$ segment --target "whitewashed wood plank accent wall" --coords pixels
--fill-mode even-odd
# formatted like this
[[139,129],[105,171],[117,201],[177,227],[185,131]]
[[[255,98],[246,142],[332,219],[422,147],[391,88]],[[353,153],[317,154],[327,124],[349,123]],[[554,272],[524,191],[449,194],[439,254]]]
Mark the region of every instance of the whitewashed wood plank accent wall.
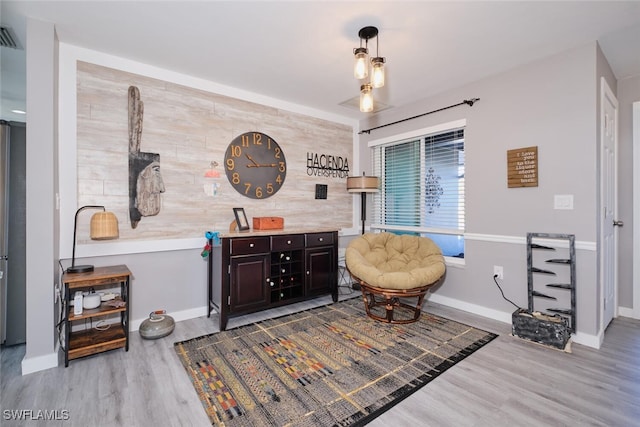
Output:
[[[329,154],[347,159],[351,168],[353,129],[348,126],[138,75],[80,61],[77,65],[77,148],[78,206],[93,204],[103,205],[118,216],[120,228],[120,240],[142,240],[201,237],[207,231],[225,231],[234,218],[232,208],[243,207],[250,222],[256,216],[279,216],[284,218],[285,227],[351,227],[353,195],[346,192],[346,178],[308,176],[307,171],[307,153]],[[268,199],[256,200],[242,196],[233,189],[226,178],[223,159],[226,148],[234,137],[248,131],[259,131],[267,134],[277,141],[284,151],[288,166],[286,179],[280,191]],[[131,84],[139,88],[144,107],[141,151],[160,154],[161,172],[166,190],[162,195],[162,208],[157,216],[143,217],[135,230],[131,228],[128,211],[128,88]],[[221,174],[219,196],[206,195],[204,187],[213,181],[203,176],[212,161],[216,161]],[[315,200],[315,184],[328,184],[327,200]],[[88,223],[79,225],[79,236],[88,236]]]

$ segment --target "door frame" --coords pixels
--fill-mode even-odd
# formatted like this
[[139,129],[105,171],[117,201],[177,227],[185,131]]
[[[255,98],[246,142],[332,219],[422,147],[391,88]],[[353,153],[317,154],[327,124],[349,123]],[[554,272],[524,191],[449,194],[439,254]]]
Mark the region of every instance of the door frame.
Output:
[[632,103],[632,133],[633,143],[632,147],[633,151],[633,270],[632,274],[633,280],[633,317],[640,320],[640,101]]
[[[0,189],[2,200],[0,200],[0,215],[2,218],[0,221],[0,227],[5,227],[0,233],[4,241],[2,247],[7,248],[0,252],[8,251],[8,231],[4,224],[8,224],[9,204],[9,169],[10,147],[10,128],[8,122],[3,121],[1,125],[4,127],[4,131],[0,134]],[[6,324],[7,292],[7,262],[0,261],[0,273],[2,276],[0,279],[0,344],[4,344],[6,339]],[[1,255],[7,255],[3,252]]]
[[604,270],[604,266],[606,262],[611,262],[613,270],[613,318],[618,317],[618,239],[618,227],[613,226],[613,237],[614,241],[613,246],[615,254],[610,261],[606,259],[604,247],[604,225],[605,216],[603,212],[605,206],[604,187],[604,171],[603,162],[606,161],[604,154],[605,122],[605,113],[604,108],[605,102],[605,98],[609,98],[615,101],[615,105],[616,111],[614,119],[614,157],[613,166],[615,169],[613,176],[614,183],[613,208],[613,219],[617,218],[618,212],[618,184],[617,167],[618,145],[618,126],[619,106],[617,98],[609,86],[605,78],[601,76],[600,81],[600,108],[599,121],[600,129],[599,136],[600,158],[600,172],[599,183],[600,189],[599,214],[599,276],[600,285],[599,300],[599,329],[603,335],[608,324],[605,324],[605,309],[604,304],[606,296]]

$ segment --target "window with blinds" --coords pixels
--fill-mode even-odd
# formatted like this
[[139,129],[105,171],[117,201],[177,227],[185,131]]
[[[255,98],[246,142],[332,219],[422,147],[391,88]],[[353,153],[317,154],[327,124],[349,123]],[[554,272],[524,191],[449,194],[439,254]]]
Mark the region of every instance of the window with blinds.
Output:
[[464,202],[464,128],[456,128],[397,141],[389,142],[374,146],[372,151],[373,173],[380,178],[381,191],[374,195],[374,223],[371,227],[402,234],[426,235],[435,241],[441,248],[445,256],[464,258],[465,207]]

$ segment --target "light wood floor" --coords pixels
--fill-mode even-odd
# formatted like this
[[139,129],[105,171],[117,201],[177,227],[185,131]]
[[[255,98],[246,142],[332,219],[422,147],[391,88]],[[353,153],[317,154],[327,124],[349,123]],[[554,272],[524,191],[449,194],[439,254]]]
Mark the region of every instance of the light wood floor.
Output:
[[[499,337],[372,422],[374,426],[640,426],[640,321],[626,318],[616,318],[608,328],[602,349],[597,350],[575,344],[569,354],[510,336],[510,325],[427,302],[425,310],[499,334]],[[160,340],[142,340],[138,333],[132,333],[129,353],[121,349],[70,362],[69,368],[60,367],[24,376],[20,376],[20,364],[24,354],[24,346],[2,348],[0,426],[56,425],[75,426],[205,426],[209,424],[203,408],[173,348],[174,342],[218,331],[216,315],[178,322],[173,334]],[[7,410],[67,410],[70,419],[56,422],[7,420]],[[324,297],[310,302],[229,320],[229,327],[330,302],[330,298]]]

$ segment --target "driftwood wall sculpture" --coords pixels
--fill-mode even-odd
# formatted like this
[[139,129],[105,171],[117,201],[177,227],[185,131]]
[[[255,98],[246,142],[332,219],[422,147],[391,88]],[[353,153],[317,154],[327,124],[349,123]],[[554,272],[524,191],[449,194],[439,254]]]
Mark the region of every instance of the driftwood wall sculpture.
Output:
[[160,194],[166,192],[160,170],[160,154],[140,151],[144,105],[140,98],[139,88],[131,85],[128,90],[129,141],[129,212],[131,227],[135,229],[143,216],[154,216],[160,212],[161,204],[161,198]]

